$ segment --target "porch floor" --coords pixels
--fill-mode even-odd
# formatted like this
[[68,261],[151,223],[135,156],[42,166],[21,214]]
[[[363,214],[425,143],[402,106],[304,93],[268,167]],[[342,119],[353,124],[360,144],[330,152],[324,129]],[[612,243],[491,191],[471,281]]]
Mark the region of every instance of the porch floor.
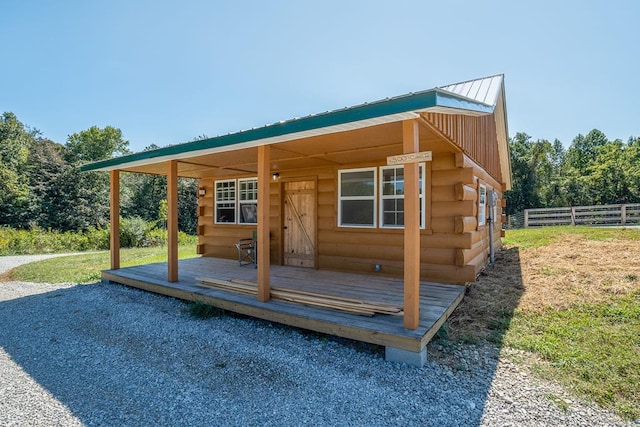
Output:
[[[102,271],[102,279],[190,301],[200,301],[233,312],[314,331],[414,352],[420,352],[464,297],[465,286],[422,282],[420,290],[420,321],[417,330],[404,329],[402,315],[387,315],[377,314],[371,317],[357,315],[281,301],[259,302],[255,296],[200,286],[197,277],[203,277],[224,280],[237,279],[256,282],[257,270],[251,266],[239,266],[237,261],[207,257],[179,260],[179,282],[167,282],[167,263],[159,263]],[[270,270],[272,286],[395,305],[403,306],[403,279],[382,276],[357,274],[272,265]]]

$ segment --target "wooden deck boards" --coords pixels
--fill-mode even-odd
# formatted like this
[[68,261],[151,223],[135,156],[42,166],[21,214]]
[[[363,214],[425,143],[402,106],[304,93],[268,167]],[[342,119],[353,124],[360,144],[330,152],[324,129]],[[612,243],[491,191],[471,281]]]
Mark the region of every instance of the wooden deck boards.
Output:
[[[267,320],[366,342],[413,351],[420,351],[464,297],[464,286],[422,282],[420,288],[420,317],[419,326],[415,331],[403,328],[402,315],[376,315],[368,317],[281,301],[259,302],[256,297],[200,286],[195,277],[204,277],[222,280],[242,280],[256,282],[258,271],[250,266],[240,267],[237,261],[206,257],[181,260],[179,264],[179,282],[167,282],[167,263],[160,263],[103,271],[103,279],[186,300],[199,300],[224,309]],[[271,286],[278,287],[401,306],[403,302],[403,284],[400,278],[357,274],[279,266],[271,266]]]

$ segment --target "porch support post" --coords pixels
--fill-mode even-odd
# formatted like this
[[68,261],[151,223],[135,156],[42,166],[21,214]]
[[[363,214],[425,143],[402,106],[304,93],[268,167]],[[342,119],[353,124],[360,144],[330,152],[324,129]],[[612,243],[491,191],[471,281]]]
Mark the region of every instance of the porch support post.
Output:
[[262,302],[270,301],[270,226],[269,222],[270,200],[270,145],[258,146],[258,160],[257,165],[258,179],[257,238],[257,262],[258,300]]
[[[404,312],[403,323],[405,328],[415,330],[419,324],[420,272],[420,239],[419,188],[418,182],[419,176],[419,167],[417,163],[406,163],[404,167],[404,187],[405,191],[404,198]],[[419,126],[416,120],[404,120],[403,125],[403,154],[419,152]]]
[[168,249],[168,282],[178,282],[178,196],[177,173],[177,161],[172,160],[168,162],[167,183],[167,229],[168,239],[167,243]]
[[110,173],[110,266],[112,270],[119,269],[120,267],[120,225],[119,221],[120,199],[120,191],[119,170],[112,170]]

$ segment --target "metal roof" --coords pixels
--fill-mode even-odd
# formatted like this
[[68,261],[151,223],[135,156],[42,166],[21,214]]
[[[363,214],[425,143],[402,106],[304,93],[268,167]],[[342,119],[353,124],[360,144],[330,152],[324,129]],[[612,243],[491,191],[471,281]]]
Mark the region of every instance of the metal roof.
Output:
[[441,89],[490,106],[495,106],[502,89],[504,75],[500,74],[494,76],[457,83],[441,87]]
[[[419,113],[428,111],[458,114],[483,115],[494,113],[495,99],[496,86],[503,88],[501,75],[393,97],[372,102],[279,122],[265,126],[191,142],[184,143],[86,164],[81,167],[81,171],[102,171],[122,169],[209,154],[282,142],[314,136],[334,133],[419,117]],[[501,143],[506,144],[506,140]]]

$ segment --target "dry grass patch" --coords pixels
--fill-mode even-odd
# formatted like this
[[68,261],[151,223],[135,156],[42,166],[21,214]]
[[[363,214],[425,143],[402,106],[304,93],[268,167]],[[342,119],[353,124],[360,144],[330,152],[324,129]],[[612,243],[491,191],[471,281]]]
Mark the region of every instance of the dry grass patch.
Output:
[[524,286],[524,293],[517,306],[520,310],[538,312],[545,308],[566,309],[578,303],[599,303],[607,300],[613,295],[621,296],[640,289],[640,281],[632,278],[640,276],[640,240],[589,240],[583,236],[567,235],[550,245],[526,250],[521,253],[522,282]]
[[476,283],[469,286],[465,298],[449,320],[450,333],[454,338],[473,341],[489,338],[507,325],[515,311],[539,313],[546,309],[567,309],[578,303],[598,303],[607,301],[613,296],[622,296],[640,290],[640,238],[605,239],[591,240],[582,229],[580,234],[559,233],[558,237],[544,246],[520,249],[518,245],[506,245],[503,250],[496,253],[496,263],[482,272]]
[[482,273],[477,282],[468,287],[466,297],[448,321],[448,336],[453,339],[476,342],[484,339],[506,346],[529,352],[534,356],[526,365],[531,365],[539,375],[562,383],[577,393],[591,398],[628,419],[640,419],[640,259],[640,230],[592,229],[584,227],[543,229],[509,231],[505,240],[512,242],[496,255],[496,262]]

